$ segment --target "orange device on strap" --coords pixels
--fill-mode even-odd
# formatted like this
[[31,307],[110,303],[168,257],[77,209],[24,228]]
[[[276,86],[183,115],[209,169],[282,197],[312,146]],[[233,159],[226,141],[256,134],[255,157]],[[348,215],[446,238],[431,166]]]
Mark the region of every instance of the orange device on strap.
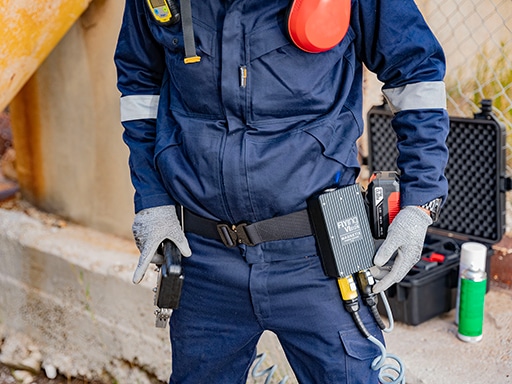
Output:
[[316,53],[327,51],[337,45],[344,37],[348,29],[350,21],[351,0],[293,0],[288,10],[287,26],[289,35],[293,43],[299,48],[307,52]]

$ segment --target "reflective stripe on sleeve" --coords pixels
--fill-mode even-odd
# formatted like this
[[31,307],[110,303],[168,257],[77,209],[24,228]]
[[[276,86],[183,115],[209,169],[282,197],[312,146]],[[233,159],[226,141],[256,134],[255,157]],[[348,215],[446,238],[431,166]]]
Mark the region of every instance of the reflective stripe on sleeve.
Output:
[[120,102],[120,110],[121,122],[125,122],[127,121],[151,118],[155,119],[157,115],[158,106],[160,95],[130,95],[121,97]]
[[395,88],[383,89],[382,91],[387,100],[392,112],[395,113],[406,110],[429,109],[446,109],[446,91],[444,82],[440,81],[435,82],[421,82],[407,85]]

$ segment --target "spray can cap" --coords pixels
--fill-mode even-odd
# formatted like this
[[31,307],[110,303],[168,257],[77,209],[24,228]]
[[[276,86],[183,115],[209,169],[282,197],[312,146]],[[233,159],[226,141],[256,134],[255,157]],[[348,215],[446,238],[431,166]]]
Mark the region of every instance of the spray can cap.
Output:
[[474,242],[467,242],[461,245],[461,258],[460,260],[461,268],[465,269],[471,266],[478,270],[485,271],[486,267],[487,252],[488,250],[486,246],[480,243]]

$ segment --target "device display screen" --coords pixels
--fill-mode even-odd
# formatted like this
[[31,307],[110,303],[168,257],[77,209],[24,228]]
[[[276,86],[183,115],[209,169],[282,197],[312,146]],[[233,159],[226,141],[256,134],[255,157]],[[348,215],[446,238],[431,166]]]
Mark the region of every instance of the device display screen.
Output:
[[165,5],[165,1],[163,0],[150,0],[150,2],[154,8],[160,7]]

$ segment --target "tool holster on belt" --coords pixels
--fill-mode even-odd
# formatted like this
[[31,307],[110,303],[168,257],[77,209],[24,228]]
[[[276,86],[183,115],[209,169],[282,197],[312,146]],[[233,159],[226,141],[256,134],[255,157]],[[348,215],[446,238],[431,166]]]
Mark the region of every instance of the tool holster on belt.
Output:
[[158,307],[155,311],[156,321],[155,326],[164,329],[171,315],[172,309],[178,309],[179,305],[184,277],[181,265],[181,260],[182,256],[178,248],[169,240],[165,240],[161,246],[161,251],[164,257],[163,264],[158,266],[159,270],[157,285],[154,290],[154,305]]

